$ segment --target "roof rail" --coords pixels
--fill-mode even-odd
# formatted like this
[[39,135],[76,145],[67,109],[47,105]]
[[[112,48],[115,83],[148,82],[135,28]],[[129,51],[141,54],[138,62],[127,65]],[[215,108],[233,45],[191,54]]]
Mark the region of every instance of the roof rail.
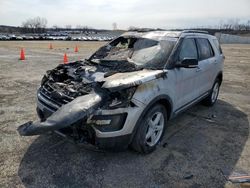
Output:
[[155,28],[131,28],[133,29],[129,29],[128,31],[132,31],[143,32],[156,31],[166,31],[163,29],[159,28],[153,29]]
[[198,33],[209,34],[209,32],[208,31],[198,30],[184,30],[181,32],[186,33]]

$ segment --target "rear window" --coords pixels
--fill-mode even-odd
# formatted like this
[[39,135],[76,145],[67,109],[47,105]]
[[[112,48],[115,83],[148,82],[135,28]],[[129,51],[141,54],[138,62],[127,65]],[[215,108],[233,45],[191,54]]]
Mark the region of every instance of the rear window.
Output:
[[195,40],[197,40],[197,41],[199,56],[199,60],[202,60],[207,59],[214,56],[214,53],[210,43],[207,39],[199,38]]
[[221,54],[222,54],[222,50],[218,40],[217,39],[213,39],[213,41],[216,47],[220,53]]

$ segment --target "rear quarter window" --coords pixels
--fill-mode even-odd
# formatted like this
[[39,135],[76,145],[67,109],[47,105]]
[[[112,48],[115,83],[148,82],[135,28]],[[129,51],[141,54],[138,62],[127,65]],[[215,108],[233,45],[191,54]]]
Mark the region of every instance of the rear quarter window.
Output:
[[222,50],[219,42],[217,39],[213,39],[213,41],[220,54],[222,54]]
[[212,47],[208,39],[202,38],[198,38],[196,39],[198,48],[199,56],[199,60],[202,60],[210,58],[214,56],[214,52]]

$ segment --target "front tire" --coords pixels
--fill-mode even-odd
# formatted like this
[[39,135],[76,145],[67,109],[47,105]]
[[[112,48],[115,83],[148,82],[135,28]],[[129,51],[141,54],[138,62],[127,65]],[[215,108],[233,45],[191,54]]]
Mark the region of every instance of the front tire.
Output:
[[131,145],[134,150],[139,152],[142,153],[149,153],[155,150],[157,145],[160,141],[161,140],[164,133],[167,121],[167,112],[164,106],[160,104],[156,104],[146,112],[146,113],[139,124],[139,126],[134,137]]
[[212,106],[216,103],[219,93],[221,82],[219,79],[216,79],[213,85],[213,87],[210,93],[203,101],[204,105],[208,106]]

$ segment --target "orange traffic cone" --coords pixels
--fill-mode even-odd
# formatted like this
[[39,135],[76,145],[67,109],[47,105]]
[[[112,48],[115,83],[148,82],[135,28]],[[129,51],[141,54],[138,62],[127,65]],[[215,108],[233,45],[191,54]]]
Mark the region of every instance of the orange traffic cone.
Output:
[[75,52],[78,52],[78,46],[76,44],[75,48]]
[[24,50],[25,49],[21,48],[20,55],[20,60],[25,60],[25,55]]
[[49,49],[53,49],[53,47],[51,43],[50,42]]
[[68,58],[66,52],[64,55],[64,64],[67,64],[68,62]]

